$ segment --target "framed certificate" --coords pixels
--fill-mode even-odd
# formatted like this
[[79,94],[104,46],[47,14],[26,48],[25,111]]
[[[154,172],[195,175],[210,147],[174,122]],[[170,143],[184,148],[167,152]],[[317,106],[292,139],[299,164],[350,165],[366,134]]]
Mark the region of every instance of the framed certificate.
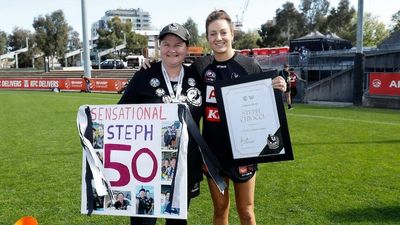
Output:
[[254,163],[293,160],[293,155],[286,117],[282,97],[282,92],[273,89],[272,84],[272,76],[265,73],[259,73],[246,76],[235,79],[219,81],[215,85],[217,100],[221,121],[227,125],[234,163],[238,165],[246,165]]

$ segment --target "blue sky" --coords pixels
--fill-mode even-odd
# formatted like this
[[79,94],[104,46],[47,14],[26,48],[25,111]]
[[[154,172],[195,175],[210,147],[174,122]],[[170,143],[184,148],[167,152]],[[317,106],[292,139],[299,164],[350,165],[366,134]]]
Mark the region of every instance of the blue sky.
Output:
[[[172,22],[184,23],[190,17],[197,23],[200,33],[204,32],[204,23],[205,19],[210,12],[215,9],[223,9],[229,13],[234,21],[236,19],[236,15],[240,16],[244,5],[245,0],[143,0],[86,0],[88,25],[90,27],[92,23],[101,18],[106,10],[121,8],[140,8],[151,13],[152,19],[152,24],[155,29],[159,30],[165,25]],[[40,15],[44,16],[53,12],[59,9],[63,10],[67,21],[75,30],[82,34],[81,27],[81,0],[0,0],[0,29],[9,35],[16,26],[33,31],[32,25],[34,18]],[[250,0],[246,13],[244,15],[243,27],[245,31],[252,29],[259,29],[261,24],[274,17],[276,9],[281,7],[286,1],[284,0]],[[364,0],[364,12],[369,12],[379,17],[382,22],[389,24],[392,15],[400,9],[399,0]],[[351,4],[357,9],[358,0],[350,0]],[[336,7],[339,0],[331,0],[331,5]],[[298,6],[301,0],[288,0]]]

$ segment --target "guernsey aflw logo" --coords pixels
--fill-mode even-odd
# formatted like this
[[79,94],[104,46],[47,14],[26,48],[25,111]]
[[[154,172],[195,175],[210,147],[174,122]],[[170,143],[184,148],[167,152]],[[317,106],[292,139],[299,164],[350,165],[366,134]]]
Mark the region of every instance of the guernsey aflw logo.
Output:
[[206,112],[206,120],[210,122],[220,122],[220,118],[218,108],[216,107],[207,107],[205,108]]
[[[217,107],[213,107],[207,106],[205,109],[206,116],[206,120],[210,122],[220,122],[220,118],[219,114],[218,109]],[[206,91],[206,102],[209,103],[217,103],[216,98],[215,90],[213,86],[207,86]]]
[[213,86],[207,86],[206,93],[206,102],[209,103],[216,103],[216,99],[215,90]]

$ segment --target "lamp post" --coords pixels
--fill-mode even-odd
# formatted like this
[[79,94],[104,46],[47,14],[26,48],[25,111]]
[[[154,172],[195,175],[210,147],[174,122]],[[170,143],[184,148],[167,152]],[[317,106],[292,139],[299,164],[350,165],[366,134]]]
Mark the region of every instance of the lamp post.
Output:
[[363,51],[363,0],[358,0],[358,4],[357,33],[357,46],[354,63],[353,82],[353,104],[356,105],[362,105],[363,90],[363,86],[364,64],[364,60],[365,62]]
[[88,32],[87,28],[86,13],[86,2],[85,0],[81,0],[82,19],[82,23],[83,41],[83,54],[84,72],[84,76],[90,78],[91,78],[90,55],[90,52],[88,36],[87,32]]

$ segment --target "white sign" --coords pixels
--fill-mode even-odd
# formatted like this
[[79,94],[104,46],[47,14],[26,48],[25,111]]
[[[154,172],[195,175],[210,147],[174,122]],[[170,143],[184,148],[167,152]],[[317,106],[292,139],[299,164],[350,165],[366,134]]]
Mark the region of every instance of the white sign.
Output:
[[[186,167],[187,147],[187,128],[178,119],[178,104],[136,104],[134,105],[97,105],[81,106],[78,116],[78,126],[84,146],[82,165],[82,192],[81,213],[88,214],[88,207],[87,184],[85,178],[87,161],[93,174],[92,184],[94,197],[93,204],[93,214],[166,218],[187,219],[187,171]],[[87,129],[91,129],[93,141],[92,146],[88,146],[84,134]],[[87,118],[91,118],[92,126],[88,123]],[[89,113],[90,117],[85,118]]]

